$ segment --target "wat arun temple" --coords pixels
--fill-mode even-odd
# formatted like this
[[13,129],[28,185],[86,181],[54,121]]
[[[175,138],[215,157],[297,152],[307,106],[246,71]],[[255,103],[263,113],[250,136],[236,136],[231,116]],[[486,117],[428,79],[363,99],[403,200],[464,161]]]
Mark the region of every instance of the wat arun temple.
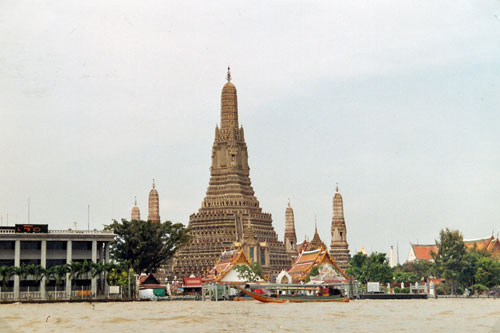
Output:
[[[214,267],[214,263],[225,250],[241,248],[250,260],[258,263],[262,266],[264,274],[272,278],[282,271],[290,268],[298,250],[292,211],[290,205],[286,212],[286,221],[285,242],[280,242],[273,226],[271,213],[264,213],[251,185],[247,148],[243,129],[238,122],[238,104],[236,87],[231,81],[231,75],[228,67],[227,82],[223,87],[221,97],[220,126],[216,126],[211,158],[210,179],[206,195],[198,211],[190,216],[188,226],[191,238],[189,242],[179,249],[175,256],[171,273],[176,277],[204,276]],[[342,212],[337,205],[342,203],[337,190],[336,204],[337,208],[332,225],[332,254],[337,255],[344,266],[349,257],[345,233],[345,225]]]
[[213,267],[216,260],[224,250],[239,247],[244,248],[248,258],[261,264],[264,272],[269,275],[275,275],[282,270],[289,268],[292,262],[284,243],[279,241],[276,233],[273,227],[271,214],[263,212],[257,199],[251,184],[247,148],[245,140],[243,127],[238,126],[238,112],[237,91],[235,85],[231,81],[231,75],[228,69],[227,82],[222,89],[221,104],[221,118],[220,127],[216,126],[211,158],[210,179],[206,195],[197,213],[191,215],[188,226],[192,238],[190,242],[179,250],[174,261],[173,271],[176,276],[203,276]]

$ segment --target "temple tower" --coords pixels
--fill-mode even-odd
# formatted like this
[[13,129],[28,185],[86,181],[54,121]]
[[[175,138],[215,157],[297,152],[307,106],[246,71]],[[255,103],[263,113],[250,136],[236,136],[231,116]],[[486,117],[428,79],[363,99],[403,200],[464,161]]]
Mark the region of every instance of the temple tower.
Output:
[[331,231],[331,245],[330,252],[331,256],[335,259],[337,264],[343,269],[345,269],[351,257],[350,256],[348,245],[346,237],[346,228],[344,216],[343,201],[342,197],[338,190],[338,185],[337,183],[336,192],[333,199],[333,213]]
[[286,247],[287,252],[293,257],[297,257],[297,240],[295,228],[294,223],[294,213],[292,208],[289,201],[285,213],[285,229],[284,240]]
[[159,207],[159,196],[157,191],[155,187],[155,182],[153,178],[153,183],[152,188],[149,194],[148,207],[149,208],[148,215],[148,221],[156,222],[160,222]]
[[315,250],[321,248],[327,249],[326,245],[323,242],[320,238],[320,237],[317,230],[317,225],[315,222],[315,232],[313,238],[309,244],[307,250]]
[[133,207],[131,213],[131,221],[140,221],[140,210],[138,206],[137,205],[137,199],[135,198],[134,206]]
[[191,240],[176,253],[173,270],[175,276],[182,277],[191,275],[202,276],[212,268],[215,261],[224,249],[242,247],[247,257],[259,262],[268,276],[275,276],[283,269],[288,269],[291,264],[291,257],[287,254],[285,244],[278,241],[277,235],[272,225],[272,215],[263,212],[254,193],[249,175],[248,156],[243,127],[238,125],[238,114],[237,91],[235,86],[231,81],[231,74],[228,67],[227,80],[222,89],[221,97],[220,128],[216,125],[214,142],[212,148],[209,185],[204,199],[198,212],[190,216],[189,224]]

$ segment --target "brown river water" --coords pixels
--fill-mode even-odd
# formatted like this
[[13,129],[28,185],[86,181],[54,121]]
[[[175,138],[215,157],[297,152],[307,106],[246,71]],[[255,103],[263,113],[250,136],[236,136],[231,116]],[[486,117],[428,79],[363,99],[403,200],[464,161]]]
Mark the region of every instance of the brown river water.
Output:
[[0,332],[332,332],[336,331],[357,332],[500,332],[500,299],[431,299],[427,300],[359,300],[347,303],[265,304],[254,301],[236,302],[183,301],[112,303],[93,303],[9,304],[0,306]]

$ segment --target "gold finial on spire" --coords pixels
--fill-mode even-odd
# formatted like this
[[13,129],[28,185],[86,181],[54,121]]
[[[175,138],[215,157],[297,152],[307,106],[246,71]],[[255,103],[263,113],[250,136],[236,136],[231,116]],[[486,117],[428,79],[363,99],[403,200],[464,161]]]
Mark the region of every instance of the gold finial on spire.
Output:
[[288,207],[290,207],[290,198],[288,198]]
[[336,192],[340,191],[338,189],[338,181],[336,184]]
[[155,188],[155,180],[153,177],[153,185],[152,186],[154,190]]
[[227,74],[226,78],[229,83],[231,80],[230,66],[228,66]]
[[135,206],[137,206],[137,200],[135,195]]

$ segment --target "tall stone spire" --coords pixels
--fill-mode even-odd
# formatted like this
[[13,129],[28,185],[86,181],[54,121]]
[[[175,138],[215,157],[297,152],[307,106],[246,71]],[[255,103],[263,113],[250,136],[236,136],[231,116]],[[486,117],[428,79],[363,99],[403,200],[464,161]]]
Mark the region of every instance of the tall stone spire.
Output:
[[133,206],[131,214],[131,221],[140,221],[140,211],[138,206],[137,205],[137,199],[135,198],[134,206]]
[[295,228],[294,223],[294,213],[289,200],[285,213],[285,231],[284,240],[286,247],[288,253],[292,256],[297,256],[297,240]]
[[343,269],[345,269],[351,257],[349,251],[346,235],[346,228],[344,216],[343,199],[341,195],[338,190],[338,183],[336,187],[336,192],[333,198],[333,213],[331,229],[331,245],[330,252],[332,256],[336,261],[337,264]]
[[233,83],[230,82],[231,80],[230,68],[228,66],[227,81],[222,90],[221,99],[221,131],[225,132],[232,128],[238,130],[238,112],[237,93],[236,88]]
[[149,208],[148,215],[148,221],[156,222],[160,222],[159,207],[159,196],[157,191],[155,187],[155,182],[153,178],[153,184],[149,194],[148,207]]
[[291,257],[287,254],[285,244],[278,241],[277,235],[273,227],[271,214],[263,213],[251,184],[247,147],[245,141],[243,128],[238,125],[238,108],[236,87],[231,81],[231,73],[228,67],[227,80],[223,87],[221,95],[220,126],[216,126],[211,158],[210,176],[209,185],[198,212],[190,216],[189,224],[191,240],[176,253],[173,274],[178,277],[193,275],[202,276],[212,268],[214,262],[225,248],[242,247],[248,258],[260,263],[265,274],[269,276],[277,275],[282,269],[287,269],[291,264]]

